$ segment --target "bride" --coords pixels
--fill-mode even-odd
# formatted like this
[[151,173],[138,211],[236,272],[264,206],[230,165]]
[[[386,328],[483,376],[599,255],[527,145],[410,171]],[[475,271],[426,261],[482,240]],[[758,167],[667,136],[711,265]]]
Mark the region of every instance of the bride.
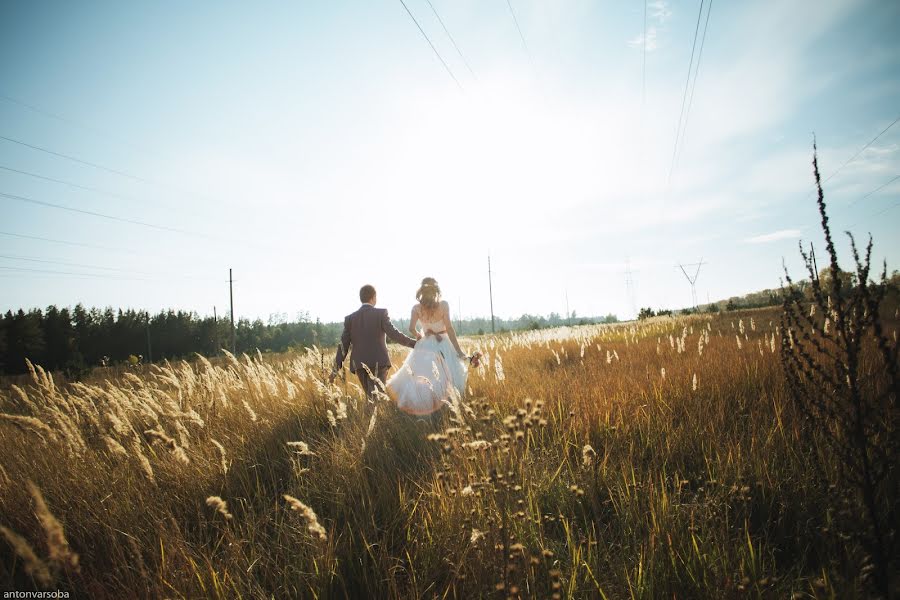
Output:
[[419,340],[398,371],[386,383],[387,393],[405,413],[417,415],[428,415],[440,409],[445,401],[450,399],[454,393],[462,396],[466,388],[467,371],[465,361],[467,357],[460,347],[451,321],[448,302],[441,300],[441,290],[435,278],[425,277],[416,295],[418,302],[412,309],[409,330]]

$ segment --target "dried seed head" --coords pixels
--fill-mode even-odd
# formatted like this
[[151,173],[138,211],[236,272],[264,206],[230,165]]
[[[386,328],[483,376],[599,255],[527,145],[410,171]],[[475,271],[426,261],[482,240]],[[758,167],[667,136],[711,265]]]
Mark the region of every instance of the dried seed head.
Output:
[[309,532],[322,540],[327,540],[327,533],[323,526],[319,523],[317,516],[311,508],[292,496],[286,494],[282,497],[287,501],[290,509],[299,512],[305,521]]
[[211,496],[206,499],[206,505],[213,508],[227,520],[231,520],[234,516],[228,511],[227,502],[218,496]]

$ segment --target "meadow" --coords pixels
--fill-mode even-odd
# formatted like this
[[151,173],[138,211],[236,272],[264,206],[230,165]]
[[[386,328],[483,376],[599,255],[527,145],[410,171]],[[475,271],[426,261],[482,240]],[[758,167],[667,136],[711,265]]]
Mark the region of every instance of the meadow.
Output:
[[[462,339],[464,349],[484,353],[482,365],[470,372],[468,393],[431,422],[412,419],[381,400],[371,418],[353,375],[328,386],[331,351],[232,357],[216,365],[203,358],[60,386],[37,365],[28,384],[11,386],[0,394],[0,582],[2,589],[66,589],[76,597],[217,598],[663,598],[868,598],[856,547],[834,522],[840,496],[827,482],[836,465],[824,463],[789,396],[780,359],[783,337],[777,309],[659,318],[633,323],[566,328]],[[896,310],[885,324],[896,335]]]

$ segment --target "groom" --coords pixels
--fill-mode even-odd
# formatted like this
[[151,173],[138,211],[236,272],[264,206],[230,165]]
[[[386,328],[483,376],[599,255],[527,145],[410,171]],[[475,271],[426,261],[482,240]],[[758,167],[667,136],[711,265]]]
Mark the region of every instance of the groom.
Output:
[[387,309],[375,308],[377,294],[373,285],[364,285],[360,290],[359,295],[362,306],[355,312],[345,317],[344,328],[335,359],[335,366],[331,375],[332,384],[352,345],[353,352],[350,361],[350,370],[355,372],[370,401],[373,399],[376,385],[363,365],[384,384],[391,365],[387,350],[385,336],[396,342],[411,348],[415,346],[416,340],[404,335],[394,327],[389,318]]

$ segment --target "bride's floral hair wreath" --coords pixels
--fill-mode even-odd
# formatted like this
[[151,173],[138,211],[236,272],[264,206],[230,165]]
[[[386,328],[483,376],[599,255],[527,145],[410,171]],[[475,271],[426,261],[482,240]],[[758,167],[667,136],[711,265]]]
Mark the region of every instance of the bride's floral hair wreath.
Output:
[[427,277],[422,280],[420,287],[416,293],[416,298],[427,310],[434,310],[439,304],[441,297],[441,290],[435,278]]

